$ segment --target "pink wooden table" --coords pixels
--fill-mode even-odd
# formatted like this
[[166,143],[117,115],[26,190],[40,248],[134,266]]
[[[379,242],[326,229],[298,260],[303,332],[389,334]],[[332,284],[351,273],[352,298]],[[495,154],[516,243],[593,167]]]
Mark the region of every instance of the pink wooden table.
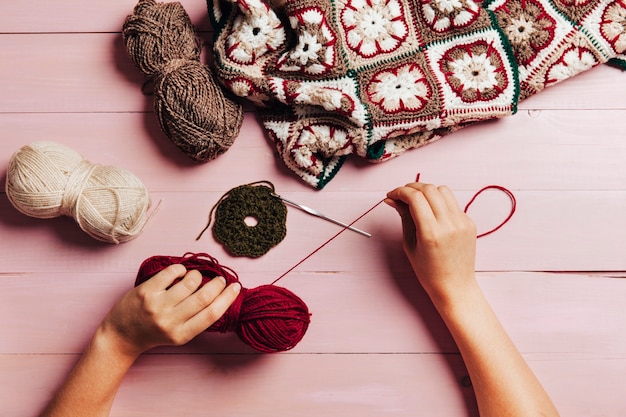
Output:
[[[2,191],[0,203],[0,416],[35,416],[74,363],[97,325],[114,301],[131,287],[139,264],[152,254],[181,255],[187,251],[208,252],[237,271],[246,286],[252,287],[272,281],[338,231],[337,227],[290,208],[285,241],[257,260],[230,257],[208,233],[199,241],[193,240],[205,224],[210,207],[231,187],[263,179],[272,181],[282,195],[349,222],[382,199],[387,190],[410,181],[421,171],[423,181],[450,185],[463,205],[482,186],[497,183],[514,191],[519,207],[511,222],[495,234],[478,240],[479,281],[506,328],[552,397],[563,416],[625,416],[624,381],[626,374],[626,162],[626,74],[612,67],[598,67],[523,102],[516,116],[460,131],[440,141],[384,164],[372,165],[351,159],[323,191],[311,190],[278,162],[253,113],[247,113],[239,138],[227,153],[208,164],[192,165],[160,131],[149,98],[141,94],[142,77],[127,58],[119,31],[135,1],[24,0],[0,3],[0,182],[4,191],[6,166],[13,151],[36,140],[50,140],[69,145],[93,162],[124,167],[143,179],[159,209],[139,238],[118,246],[99,244],[78,229],[71,219],[36,220],[16,212]],[[304,340],[288,354],[256,355],[232,336],[203,335],[182,348],[157,349],[141,357],[125,380],[112,409],[112,416],[477,416],[471,389],[463,386],[464,367],[449,334],[411,272],[401,250],[399,221],[394,211],[382,204],[355,225],[374,234],[370,239],[347,231],[280,281],[306,301],[314,316]],[[469,212],[482,231],[491,228],[508,213],[509,201],[502,193],[484,193]],[[184,0],[183,4],[199,29],[208,30],[206,7],[201,0]]]

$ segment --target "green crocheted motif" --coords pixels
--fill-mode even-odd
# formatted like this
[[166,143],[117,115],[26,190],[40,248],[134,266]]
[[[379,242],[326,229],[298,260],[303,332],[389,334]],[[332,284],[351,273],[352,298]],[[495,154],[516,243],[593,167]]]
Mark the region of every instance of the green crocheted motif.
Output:
[[[215,208],[215,221],[213,227],[213,235],[230,253],[236,256],[258,257],[263,255],[283,240],[286,234],[286,223],[287,209],[284,203],[273,195],[275,191],[273,184],[263,181],[233,188],[218,202]],[[246,223],[246,218],[253,218],[257,224],[251,225]]]

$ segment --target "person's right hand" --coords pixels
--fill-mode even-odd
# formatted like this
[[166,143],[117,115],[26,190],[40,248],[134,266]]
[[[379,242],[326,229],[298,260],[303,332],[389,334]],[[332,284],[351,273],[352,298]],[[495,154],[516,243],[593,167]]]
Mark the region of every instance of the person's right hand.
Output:
[[[135,357],[151,348],[162,345],[183,345],[209,327],[222,316],[237,297],[241,288],[239,283],[234,283],[226,287],[226,281],[221,277],[215,278],[200,288],[202,277],[197,270],[187,271],[183,265],[175,264],[169,266],[150,279],[127,292],[114,306],[100,325],[99,333],[108,336],[121,353],[129,357]],[[180,281],[168,288],[176,279],[183,277]]]
[[475,284],[476,227],[473,222],[461,209],[450,189],[445,186],[436,187],[429,184],[411,183],[388,192],[385,202],[397,210],[402,220],[403,236],[403,248],[420,282],[434,302],[447,301],[468,286]]

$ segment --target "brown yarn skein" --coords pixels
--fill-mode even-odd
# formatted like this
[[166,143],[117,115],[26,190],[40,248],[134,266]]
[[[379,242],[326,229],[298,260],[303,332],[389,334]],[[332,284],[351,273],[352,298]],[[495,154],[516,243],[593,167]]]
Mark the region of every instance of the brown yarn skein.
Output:
[[133,13],[126,18],[122,34],[130,59],[143,75],[154,83],[155,111],[163,131],[177,147],[193,160],[200,162],[209,161],[228,150],[238,135],[243,119],[242,106],[226,97],[223,90],[217,83],[209,67],[200,62],[201,45],[188,15],[180,3],[158,3],[153,0],[140,0]]

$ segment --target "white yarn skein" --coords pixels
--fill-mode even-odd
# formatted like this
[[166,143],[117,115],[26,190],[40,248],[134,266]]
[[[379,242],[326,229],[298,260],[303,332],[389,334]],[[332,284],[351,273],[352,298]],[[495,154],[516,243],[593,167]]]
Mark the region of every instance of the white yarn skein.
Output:
[[73,217],[83,231],[99,241],[117,244],[131,240],[140,234],[148,218],[147,213],[151,203],[148,191],[139,178],[122,168],[92,164],[75,151],[63,145],[52,142],[35,142],[20,149],[14,153],[9,162],[6,181],[6,193],[13,206],[22,213],[32,217],[46,219],[65,215]]

